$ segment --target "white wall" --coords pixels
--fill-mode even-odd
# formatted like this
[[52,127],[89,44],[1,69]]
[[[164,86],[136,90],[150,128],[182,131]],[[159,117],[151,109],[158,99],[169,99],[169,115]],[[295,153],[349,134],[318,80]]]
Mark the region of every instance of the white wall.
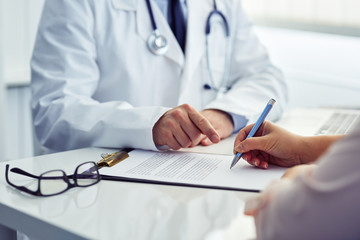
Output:
[[[5,101],[6,97],[4,96],[5,94],[5,87],[3,83],[2,67],[1,55],[0,58],[0,161],[4,161],[5,160],[6,152],[6,148],[5,143],[6,145],[5,124],[5,119],[6,115],[5,106],[6,106]],[[0,35],[0,40],[1,38],[1,33]],[[0,42],[1,44],[1,39]]]
[[312,107],[325,106],[360,108],[360,37],[353,37],[293,30],[265,27],[257,27],[257,32],[261,40],[267,47],[273,62],[282,69],[289,84],[290,98],[289,108],[304,106]]
[[44,0],[2,0],[3,6],[0,10],[0,14],[4,20],[2,31],[3,31],[3,49],[2,53],[4,57],[4,74],[7,85],[15,85],[28,84],[30,77],[30,70],[29,63],[37,29],[38,22],[40,18]]
[[359,12],[360,4],[360,0],[280,0],[243,0],[244,7],[252,18],[256,20],[260,20],[262,22],[281,22],[284,24],[291,22],[295,22],[303,24],[323,26],[331,26],[339,28],[351,28],[360,30],[360,16]]
[[12,87],[7,89],[6,99],[7,101],[7,111],[6,118],[8,127],[5,129],[7,146],[6,153],[6,158],[9,160],[30,157],[34,155],[33,141],[33,134],[31,114],[30,107],[30,101],[31,95],[29,86],[24,86],[20,87]]
[[[3,30],[2,32],[3,26],[3,15],[0,15],[0,161],[6,160],[5,159],[5,154],[6,156],[5,149],[6,149],[5,144],[5,105],[6,107],[5,100],[5,95],[4,97],[5,91],[4,77],[3,70],[3,57],[1,53],[3,52],[3,46],[2,42],[3,36]],[[3,9],[3,2],[4,1],[0,0],[0,9]]]
[[[0,69],[0,161],[6,160],[5,159],[6,154],[5,149],[6,149],[5,144],[5,108],[4,110],[5,105],[4,103],[5,99],[4,95],[5,93],[2,82],[1,71]],[[1,60],[0,63],[1,65]]]
[[0,0],[0,57],[3,61],[0,64],[0,160],[8,160],[32,156],[33,154],[33,141],[31,124],[29,100],[30,100],[30,91],[28,86],[30,81],[30,68],[29,64],[37,29],[38,22],[40,18],[43,4],[45,0]]

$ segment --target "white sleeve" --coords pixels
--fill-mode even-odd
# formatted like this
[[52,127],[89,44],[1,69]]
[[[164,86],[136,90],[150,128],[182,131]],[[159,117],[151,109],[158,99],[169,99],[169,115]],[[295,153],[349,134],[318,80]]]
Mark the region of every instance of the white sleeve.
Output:
[[272,98],[278,100],[268,118],[270,120],[275,120],[280,117],[288,101],[288,97],[287,84],[281,71],[273,65],[265,47],[262,45],[254,31],[252,22],[248,18],[239,1],[233,1],[238,5],[232,8],[231,13],[230,27],[232,39],[231,45],[232,47],[230,72],[231,90],[226,93],[222,98],[215,100],[206,106],[206,108],[214,108],[240,115],[244,115],[250,122],[255,122],[268,101]]
[[319,161],[318,166],[311,175],[300,175],[291,185],[286,185],[279,191],[275,193],[265,208],[261,209],[256,219],[258,239],[360,239],[360,230],[359,226],[360,218],[360,209],[359,205],[360,197],[360,176],[359,172],[360,166],[360,127],[356,132],[335,144]]
[[99,83],[100,73],[96,62],[97,54],[94,33],[94,18],[92,2],[87,0],[49,0],[45,3],[31,63],[32,73],[32,110],[35,129],[38,139],[43,146],[54,151],[58,151],[91,146],[102,147],[132,147],[157,150],[152,138],[152,128],[155,123],[168,109],[161,107],[151,107],[135,108],[126,102],[116,101],[102,103],[93,99],[92,97]]

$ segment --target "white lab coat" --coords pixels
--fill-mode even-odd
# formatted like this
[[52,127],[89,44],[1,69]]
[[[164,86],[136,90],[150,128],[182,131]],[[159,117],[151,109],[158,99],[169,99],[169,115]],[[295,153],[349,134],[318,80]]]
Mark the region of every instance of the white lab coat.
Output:
[[[217,99],[214,91],[204,89],[203,85],[209,82],[205,51],[205,24],[207,16],[213,8],[212,0],[188,0],[187,36],[185,57],[165,18],[155,3],[152,4],[156,22],[161,33],[166,36],[169,43],[169,49],[165,56],[154,56],[147,47],[146,41],[152,30],[151,23],[145,0],[46,0],[44,7],[32,59],[32,97],[33,120],[37,136],[41,144],[52,151],[57,151],[92,146],[117,148],[122,147],[130,147],[156,150],[152,136],[152,129],[157,120],[168,110],[184,103],[188,103],[197,109],[214,108],[242,115],[253,122],[271,97],[278,100],[269,119],[279,117],[287,100],[286,84],[280,71],[271,64],[265,49],[259,42],[252,30],[251,24],[243,12],[240,2],[236,0],[218,1],[218,7],[228,19],[231,31],[231,64],[230,81],[233,87],[224,96]],[[222,64],[216,65],[213,69],[216,81],[223,72]],[[217,49],[223,49],[220,45],[214,51],[213,60],[222,62],[224,55],[217,55]],[[224,32],[214,31],[215,38],[220,34],[219,40]]]

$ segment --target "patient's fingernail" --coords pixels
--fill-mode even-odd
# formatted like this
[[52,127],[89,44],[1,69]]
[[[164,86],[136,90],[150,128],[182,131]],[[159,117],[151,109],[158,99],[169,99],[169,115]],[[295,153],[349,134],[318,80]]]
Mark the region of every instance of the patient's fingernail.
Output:
[[268,168],[268,163],[264,162],[262,162],[261,167],[265,169]]
[[214,143],[216,143],[220,141],[219,136],[215,134],[211,136],[211,141]]

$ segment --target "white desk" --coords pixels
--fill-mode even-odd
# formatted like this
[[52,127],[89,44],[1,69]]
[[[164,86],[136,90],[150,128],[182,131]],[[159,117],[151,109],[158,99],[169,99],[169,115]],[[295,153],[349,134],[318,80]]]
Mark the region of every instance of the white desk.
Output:
[[[9,186],[5,180],[5,161],[0,166],[0,225],[23,232],[37,239],[178,239],[252,239],[256,236],[252,218],[243,215],[244,199],[257,193],[254,193],[204,189],[121,182],[102,181],[98,184],[87,188],[74,188],[58,196],[43,198],[23,194]],[[19,160],[9,161],[10,167],[17,167],[38,175],[48,170],[62,169],[68,174],[72,174],[78,164],[87,161],[99,161],[101,153],[112,151],[109,150],[90,148]]]

